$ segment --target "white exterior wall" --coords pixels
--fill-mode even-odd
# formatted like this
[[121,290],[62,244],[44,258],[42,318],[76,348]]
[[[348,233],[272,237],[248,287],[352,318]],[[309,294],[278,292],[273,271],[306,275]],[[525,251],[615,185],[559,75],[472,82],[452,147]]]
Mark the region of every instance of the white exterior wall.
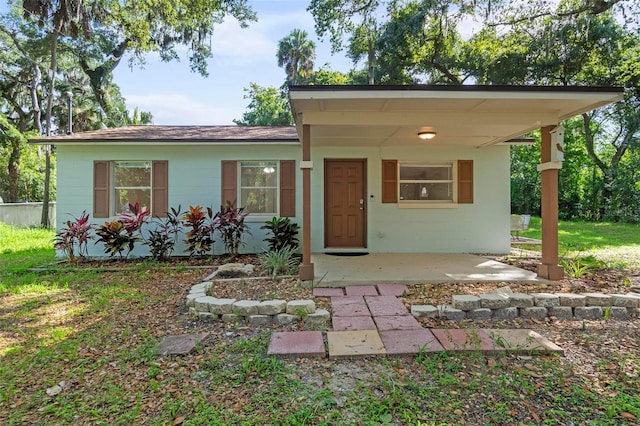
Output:
[[[314,147],[312,143],[311,153],[314,167],[312,173],[312,252],[324,252],[324,159],[349,158],[366,159],[367,237],[367,252],[378,252],[508,253],[510,246],[510,162],[508,146],[478,148],[464,147],[359,147],[355,148]],[[457,204],[452,208],[399,208],[397,204],[382,204],[381,199],[381,163],[382,159],[396,159],[400,161],[441,161],[474,160],[474,204]]]
[[[93,160],[168,160],[168,199],[169,207],[177,208],[180,204],[184,213],[190,205],[200,205],[218,211],[221,203],[221,160],[294,160],[298,162],[301,157],[301,149],[299,145],[290,145],[263,144],[257,145],[247,144],[242,146],[236,145],[148,145],[142,146],[58,145],[57,150],[57,196],[58,210],[56,228],[60,229],[65,221],[71,218],[70,214],[78,218],[84,209],[92,215],[93,197]],[[240,252],[247,253],[259,253],[264,251],[267,246],[263,240],[267,233],[259,228],[264,224],[265,218],[253,219],[249,217],[251,232]],[[301,173],[298,168],[296,179],[296,217],[291,217],[292,221],[301,225],[302,219]],[[89,242],[89,252],[91,256],[104,256],[102,245]],[[148,247],[138,242],[132,256],[143,256],[148,254]],[[106,221],[115,220],[115,216],[109,218],[91,218],[92,223],[99,225]],[[184,244],[180,243],[174,251],[174,255],[185,255]],[[216,255],[224,253],[222,242],[217,240],[215,250]],[[179,241],[185,237],[180,234]]]

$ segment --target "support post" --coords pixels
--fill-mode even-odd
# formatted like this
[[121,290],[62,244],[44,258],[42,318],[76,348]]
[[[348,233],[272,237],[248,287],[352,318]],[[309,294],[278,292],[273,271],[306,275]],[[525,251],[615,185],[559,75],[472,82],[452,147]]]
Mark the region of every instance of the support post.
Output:
[[539,277],[551,280],[560,280],[564,278],[564,268],[558,265],[558,167],[548,166],[552,164],[552,144],[551,131],[556,126],[546,126],[541,128],[541,165],[538,167],[541,172],[541,205],[542,227],[542,257],[541,262],[538,266],[537,273]]
[[302,169],[303,216],[302,221],[302,263],[299,268],[299,278],[304,281],[314,280],[314,265],[311,261],[311,167],[308,166],[311,160],[310,131],[310,125],[304,123],[303,127],[302,150],[302,161],[306,164]]

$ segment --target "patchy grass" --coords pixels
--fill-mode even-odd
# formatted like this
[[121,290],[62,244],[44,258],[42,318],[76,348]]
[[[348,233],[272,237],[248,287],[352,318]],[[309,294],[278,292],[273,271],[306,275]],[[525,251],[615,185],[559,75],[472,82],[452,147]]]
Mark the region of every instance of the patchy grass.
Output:
[[[251,330],[240,324],[198,322],[187,316],[182,302],[191,285],[205,277],[210,270],[172,270],[148,263],[123,271],[53,269],[36,274],[26,269],[55,260],[49,244],[51,230],[32,241],[34,249],[23,245],[23,238],[12,235],[24,231],[1,229],[8,242],[0,256],[0,425],[49,424],[253,425],[258,424],[299,425],[396,425],[515,424],[567,424],[634,425],[640,417],[638,322],[603,321],[595,324],[535,324],[568,349],[568,357],[486,357],[480,353],[423,353],[411,358],[375,358],[348,360],[304,359],[281,360],[266,355],[271,330]],[[164,335],[207,331],[210,335],[189,356],[157,357],[158,344]],[[50,397],[46,390],[59,384],[61,392]]]
[[[560,257],[583,257],[592,256],[596,259],[614,267],[626,267],[636,270],[640,270],[640,233],[640,224],[634,224],[604,222],[560,221],[558,226],[559,248]],[[541,239],[541,218],[532,216],[528,230],[520,233],[523,237]],[[539,251],[541,246],[531,245],[526,245],[526,249]]]

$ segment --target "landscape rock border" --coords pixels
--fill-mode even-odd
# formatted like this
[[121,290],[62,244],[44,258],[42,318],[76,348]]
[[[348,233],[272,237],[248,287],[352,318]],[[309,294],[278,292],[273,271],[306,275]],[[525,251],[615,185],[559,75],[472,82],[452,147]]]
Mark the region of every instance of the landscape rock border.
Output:
[[491,292],[477,296],[468,294],[460,295],[453,295],[451,304],[443,305],[411,305],[411,314],[415,317],[437,318],[454,321],[460,321],[468,319],[481,320],[512,320],[519,318],[536,319],[540,320],[549,317],[553,317],[559,320],[589,320],[614,319],[627,319],[640,318],[640,293],[635,293],[635,289],[625,294],[584,293],[580,294],[568,293],[514,293],[510,287],[502,287]]
[[324,309],[317,309],[314,300],[267,300],[263,301],[239,300],[228,298],[217,298],[208,294],[213,281],[204,281],[192,286],[186,298],[186,303],[190,314],[202,320],[219,320],[225,322],[245,322],[252,326],[285,325],[302,322],[306,328],[320,328],[328,325],[330,318],[330,313]]

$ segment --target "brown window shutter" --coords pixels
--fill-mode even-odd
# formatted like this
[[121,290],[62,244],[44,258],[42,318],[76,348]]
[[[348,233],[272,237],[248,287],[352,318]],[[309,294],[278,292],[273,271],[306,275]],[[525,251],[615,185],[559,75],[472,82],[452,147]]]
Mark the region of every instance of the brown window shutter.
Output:
[[296,172],[295,167],[295,160],[280,160],[280,217],[295,217],[295,176]]
[[474,203],[473,166],[473,160],[458,160],[458,203]]
[[106,218],[110,217],[109,206],[110,161],[94,161],[93,192],[93,218]]
[[153,161],[152,166],[152,203],[151,212],[154,217],[166,217],[168,210],[168,161]]
[[221,192],[221,205],[223,206],[227,204],[227,202],[232,203],[235,207],[237,204],[237,161],[229,160],[223,160],[221,163],[221,179],[222,183]]
[[382,203],[398,203],[398,187],[397,173],[398,160],[382,160]]

